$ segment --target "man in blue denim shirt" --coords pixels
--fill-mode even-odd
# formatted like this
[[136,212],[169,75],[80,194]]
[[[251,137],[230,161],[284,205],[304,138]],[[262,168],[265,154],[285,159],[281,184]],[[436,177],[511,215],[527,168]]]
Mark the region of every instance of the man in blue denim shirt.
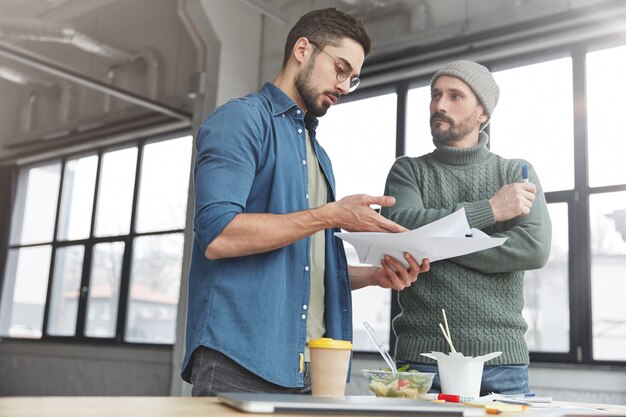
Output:
[[194,385],[192,395],[214,395],[226,391],[310,393],[307,340],[323,337],[352,341],[351,290],[371,285],[400,290],[414,282],[420,272],[428,270],[428,261],[420,264],[407,253],[408,269],[396,259],[387,256],[381,267],[348,267],[342,244],[333,234],[341,228],[350,231],[402,232],[406,229],[380,216],[370,205],[391,206],[394,198],[352,195],[335,202],[335,185],[330,160],[315,138],[317,121],[340,96],[354,90],[362,64],[371,47],[370,39],[361,22],[335,9],[324,9],[305,14],[292,29],[286,42],[283,66],[274,83],[266,83],[260,92],[231,101],[214,111],[201,126],[196,139],[197,154],[195,164],[195,238],[190,272],[186,346],[182,377]]

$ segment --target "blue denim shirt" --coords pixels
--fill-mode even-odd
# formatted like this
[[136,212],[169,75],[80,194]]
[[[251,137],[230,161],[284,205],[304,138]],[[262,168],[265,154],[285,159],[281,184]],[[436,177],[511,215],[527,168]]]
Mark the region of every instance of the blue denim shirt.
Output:
[[[310,237],[281,248],[260,254],[211,261],[204,256],[206,248],[238,213],[270,213],[281,214],[310,209],[307,197],[306,126],[313,141],[317,157],[328,184],[330,201],[334,201],[335,182],[329,157],[315,139],[316,118],[305,121],[305,114],[283,91],[267,82],[260,92],[230,101],[217,109],[204,121],[196,137],[197,152],[194,169],[195,183],[195,236],[190,270],[186,340],[186,350],[182,370],[182,378],[189,382],[191,371],[190,356],[198,346],[203,345],[223,353],[242,366],[270,382],[287,387],[303,386],[303,375],[300,371],[300,358],[306,345],[306,323],[310,293]],[[326,337],[352,341],[351,297],[347,263],[343,246],[333,234],[337,229],[326,229],[325,311]]]

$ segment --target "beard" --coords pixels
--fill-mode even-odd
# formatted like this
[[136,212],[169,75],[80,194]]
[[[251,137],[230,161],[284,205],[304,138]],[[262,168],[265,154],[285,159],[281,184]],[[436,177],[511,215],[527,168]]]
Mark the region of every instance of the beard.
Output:
[[[442,113],[437,112],[430,116],[430,120],[431,132],[435,145],[448,144],[452,142],[458,142],[465,138],[470,133],[475,129],[475,118],[473,114],[457,123],[453,120]],[[445,130],[438,122],[442,120],[449,124],[449,127]]]
[[[309,63],[305,69],[296,75],[294,82],[296,89],[302,100],[306,108],[307,113],[315,117],[320,117],[325,115],[331,104],[329,104],[325,101],[318,105],[318,99],[320,95],[316,92],[311,84],[311,75],[315,61],[313,58]],[[323,94],[333,95],[339,99],[339,95],[334,92],[328,91]]]

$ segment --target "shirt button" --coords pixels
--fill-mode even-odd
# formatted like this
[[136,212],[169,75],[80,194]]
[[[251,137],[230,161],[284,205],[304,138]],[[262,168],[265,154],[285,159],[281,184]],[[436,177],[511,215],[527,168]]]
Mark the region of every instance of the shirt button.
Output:
[[301,110],[298,109],[296,112],[298,115],[301,114]]
[[306,195],[306,199],[308,200],[309,199],[309,195],[307,193]]
[[308,307],[305,303],[303,306],[304,311],[305,309],[306,311]]
[[307,270],[307,273],[310,269],[309,266],[305,266],[304,268],[306,272]]
[[303,160],[302,163],[304,165],[308,164],[307,163],[306,160]]
[[287,116],[283,113],[282,116],[284,118]]
[[304,314],[302,314],[301,317],[303,320],[306,319],[306,315]]
[[302,129],[300,128],[298,128],[298,133],[302,133]]

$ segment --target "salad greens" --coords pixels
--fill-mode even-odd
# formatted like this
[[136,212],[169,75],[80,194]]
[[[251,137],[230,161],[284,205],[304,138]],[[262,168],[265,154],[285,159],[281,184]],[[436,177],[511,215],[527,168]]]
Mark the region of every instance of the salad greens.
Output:
[[363,370],[364,374],[369,380],[368,388],[378,396],[383,397],[397,397],[417,399],[427,393],[431,386],[434,374],[429,374],[421,373],[416,370],[408,370],[408,365],[399,368],[395,378],[389,368],[383,368],[379,371],[373,370]]

